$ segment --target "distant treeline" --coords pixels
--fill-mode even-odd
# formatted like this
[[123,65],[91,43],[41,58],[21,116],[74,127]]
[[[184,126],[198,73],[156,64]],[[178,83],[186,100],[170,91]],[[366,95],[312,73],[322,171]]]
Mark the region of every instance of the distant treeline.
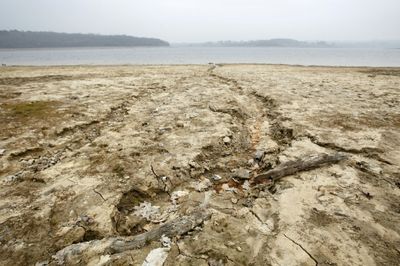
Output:
[[49,32],[41,32],[21,31],[14,30],[10,31],[0,31],[0,48],[45,48],[68,47],[119,47],[142,46],[169,46],[169,42],[154,38],[145,38],[122,35],[112,35],[80,34],[73,34]]
[[190,46],[196,46],[217,47],[330,47],[331,45],[326,42],[321,41],[317,42],[310,42],[300,41],[292,39],[271,39],[267,40],[263,40],[241,41],[231,41],[209,42],[193,44],[187,44]]
[[311,48],[377,48],[392,49],[396,49],[400,47],[400,40],[392,40],[370,41],[332,41],[328,42],[322,41],[300,41],[293,39],[282,38],[278,39],[255,40],[245,41],[224,41],[214,42],[192,43],[187,43],[173,44],[179,46],[204,47],[288,47]]

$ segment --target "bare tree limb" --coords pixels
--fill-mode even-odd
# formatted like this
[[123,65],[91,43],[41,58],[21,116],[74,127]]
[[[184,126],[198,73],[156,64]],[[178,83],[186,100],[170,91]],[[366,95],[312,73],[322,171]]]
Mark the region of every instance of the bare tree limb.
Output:
[[320,154],[302,159],[299,159],[294,161],[290,161],[282,164],[273,169],[258,175],[254,177],[254,183],[261,183],[265,180],[275,181],[286,176],[292,175],[299,172],[312,170],[320,167],[324,165],[328,165],[340,162],[341,161],[347,159],[348,156],[338,153],[332,155],[324,154]]
[[119,253],[128,250],[136,249],[140,248],[144,246],[151,241],[158,240],[164,235],[168,237],[173,237],[182,235],[193,229],[207,220],[211,217],[211,214],[203,210],[195,213],[190,216],[185,216],[166,223],[155,229],[145,233],[136,236],[131,239],[118,239],[114,241],[110,247],[111,253]]
[[84,258],[87,262],[94,258],[107,254],[113,254],[135,249],[141,248],[153,241],[157,241],[164,235],[171,238],[182,235],[192,230],[196,227],[200,225],[211,217],[211,213],[203,209],[199,209],[190,215],[175,219],[145,233],[130,237],[117,237],[105,238],[101,240],[95,240],[71,245],[57,252],[57,254],[53,257],[56,264],[63,265],[65,264],[72,265]]

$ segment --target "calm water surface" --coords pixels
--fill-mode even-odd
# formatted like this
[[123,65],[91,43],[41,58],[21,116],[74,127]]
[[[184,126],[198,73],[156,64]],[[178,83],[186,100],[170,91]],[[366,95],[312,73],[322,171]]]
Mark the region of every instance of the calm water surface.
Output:
[[211,62],[218,63],[257,63],[280,64],[319,65],[344,66],[391,66],[400,67],[400,49],[369,49],[347,48],[286,48],[264,47],[260,48],[248,47],[168,47],[146,48],[80,48],[32,49],[0,50],[0,64],[15,65],[65,65],[88,64],[203,64]]

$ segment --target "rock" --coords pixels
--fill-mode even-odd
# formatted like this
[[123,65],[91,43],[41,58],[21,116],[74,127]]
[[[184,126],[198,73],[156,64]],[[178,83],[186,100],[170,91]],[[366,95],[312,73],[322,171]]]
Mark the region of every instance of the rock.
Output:
[[199,116],[199,114],[197,113],[189,113],[185,114],[185,117],[189,119],[195,118]]
[[189,193],[186,191],[174,191],[171,195],[171,200],[174,205],[177,205],[179,203],[179,199],[188,195]]
[[164,133],[172,130],[172,128],[170,127],[160,127],[158,130],[158,134],[160,135],[164,134]]
[[237,204],[238,203],[238,199],[236,198],[231,198],[231,202],[234,204]]
[[170,248],[158,248],[151,251],[150,252],[147,256],[145,260],[142,265],[143,266],[160,266],[164,265],[165,260],[167,259]]
[[200,165],[196,162],[192,161],[188,163],[190,167],[196,169],[200,168]]
[[160,240],[161,243],[164,248],[170,248],[172,243],[170,238],[164,235],[163,235]]
[[85,231],[84,227],[80,226],[66,226],[59,229],[56,234],[59,239],[58,243],[61,244],[68,245],[76,242],[82,240],[84,236],[86,231]]
[[4,149],[0,149],[0,156],[3,156],[5,154],[6,150]]
[[204,179],[203,181],[194,183],[193,182],[192,186],[196,191],[200,192],[205,191],[210,187],[212,186],[212,184],[210,180],[208,179]]
[[208,265],[211,266],[224,266],[225,264],[223,260],[224,259],[209,258],[207,261]]
[[257,150],[254,155],[254,160],[259,161],[261,161],[263,158],[265,154],[265,151],[261,150]]
[[101,265],[108,265],[109,260],[110,262],[111,256],[109,255],[104,255],[100,256],[100,259],[98,263],[96,264],[100,266]]
[[223,138],[223,142],[226,144],[229,144],[231,142],[231,138],[227,136]]
[[77,219],[76,224],[90,225],[95,223],[94,219],[93,218],[86,215],[83,215],[81,216]]
[[241,168],[237,170],[236,170],[233,175],[232,177],[234,178],[241,179],[246,179],[244,180],[250,179],[250,172],[248,170]]
[[7,176],[5,179],[6,182],[12,182],[19,181],[24,177],[24,173],[21,171],[13,175]]
[[211,177],[213,181],[218,181],[222,179],[222,177],[218,175],[214,175]]
[[242,188],[245,190],[250,190],[250,184],[248,180],[247,180],[243,183]]
[[232,192],[236,193],[236,189],[231,187],[226,183],[221,186],[222,190],[228,192]]
[[176,126],[180,128],[184,128],[184,126],[185,126],[183,121],[177,121],[176,124]]
[[227,241],[225,244],[225,246],[230,247],[236,246],[235,245],[235,243],[231,241]]
[[218,109],[214,104],[210,104],[209,107],[210,110],[214,112],[217,112],[218,110]]

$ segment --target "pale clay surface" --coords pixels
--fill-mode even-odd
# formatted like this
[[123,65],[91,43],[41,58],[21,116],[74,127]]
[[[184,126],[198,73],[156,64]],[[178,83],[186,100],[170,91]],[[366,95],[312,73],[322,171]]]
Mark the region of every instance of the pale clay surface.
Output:
[[[256,65],[194,66],[86,66],[64,67],[4,67],[0,69],[0,113],[1,117],[0,154],[0,265],[31,265],[42,262],[56,264],[51,255],[72,244],[106,237],[135,235],[150,230],[161,223],[188,213],[206,200],[213,215],[202,227],[178,239],[172,239],[171,248],[162,248],[161,242],[154,242],[141,249],[117,254],[87,255],[81,258],[81,265],[150,265],[145,259],[156,261],[155,265],[398,265],[400,248],[400,69],[339,68]],[[265,190],[256,189],[246,180],[231,180],[236,169],[250,170],[250,182],[255,175],[280,163],[313,154],[341,152],[349,155],[348,161],[287,177]],[[139,206],[153,209],[139,216]],[[265,153],[260,162],[260,151]]]

